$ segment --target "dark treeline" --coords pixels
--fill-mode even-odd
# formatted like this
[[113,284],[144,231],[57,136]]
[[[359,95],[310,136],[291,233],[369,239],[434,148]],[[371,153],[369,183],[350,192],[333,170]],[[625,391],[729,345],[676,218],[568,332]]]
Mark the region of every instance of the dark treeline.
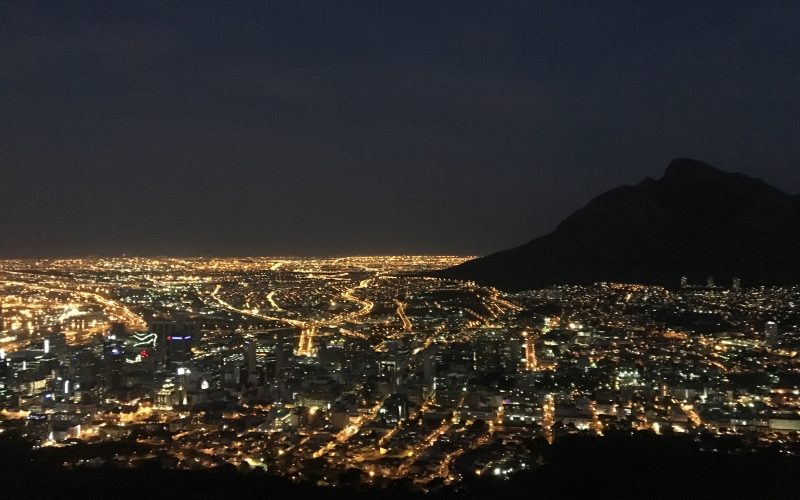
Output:
[[498,498],[576,498],[586,495],[590,498],[791,498],[800,490],[800,458],[785,456],[776,450],[747,451],[735,437],[694,440],[685,436],[657,436],[651,433],[616,433],[602,437],[564,436],[551,446],[540,438],[527,443],[543,465],[516,475],[505,481],[487,477],[470,477],[452,487],[443,487],[434,493],[412,492],[409,481],[398,481],[383,490],[346,483],[345,478],[357,482],[358,474],[345,474],[339,487],[320,487],[309,482],[297,483],[256,470],[243,472],[233,467],[204,471],[181,471],[160,468],[156,463],[135,469],[109,467],[66,469],[61,465],[66,458],[135,451],[135,444],[122,444],[120,448],[71,448],[31,450],[26,442],[3,436],[0,451],[0,473],[6,498],[67,498],[96,496],[100,498],[220,498],[286,498],[367,499],[434,498],[438,500]]

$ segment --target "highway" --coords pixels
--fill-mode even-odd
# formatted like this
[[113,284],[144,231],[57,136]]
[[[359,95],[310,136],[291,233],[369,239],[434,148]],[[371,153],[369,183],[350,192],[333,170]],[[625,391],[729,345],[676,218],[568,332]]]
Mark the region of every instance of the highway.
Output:
[[412,330],[412,324],[405,312],[406,304],[398,299],[394,299],[397,306],[397,310],[396,311],[398,316],[402,322],[404,331],[409,332]]
[[[362,280],[355,286],[347,289],[340,294],[343,299],[358,304],[359,310],[343,313],[326,320],[304,321],[264,314],[259,309],[248,309],[236,307],[219,296],[223,284],[216,284],[215,288],[207,295],[221,308],[246,316],[270,321],[281,322],[288,325],[300,328],[301,332],[296,351],[296,355],[309,356],[313,355],[314,349],[314,339],[318,327],[325,326],[337,326],[345,322],[353,322],[370,313],[375,304],[368,300],[360,298],[354,294],[357,290],[367,288],[375,277]],[[267,296],[267,300],[276,307],[276,311],[282,311],[274,301],[273,296],[274,292],[270,292]]]

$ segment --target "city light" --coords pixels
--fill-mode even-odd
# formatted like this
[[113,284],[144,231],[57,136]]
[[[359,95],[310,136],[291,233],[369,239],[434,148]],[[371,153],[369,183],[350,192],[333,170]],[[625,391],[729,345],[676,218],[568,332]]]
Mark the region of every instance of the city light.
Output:
[[[794,373],[800,336],[796,326],[786,320],[800,301],[800,287],[761,289],[680,288],[604,283],[507,293],[473,283],[428,278],[424,272],[463,261],[462,257],[397,257],[320,259],[218,259],[114,259],[28,262],[7,261],[0,271],[5,329],[0,361],[0,421],[24,422],[37,446],[62,447],[76,441],[124,441],[135,428],[141,442],[174,460],[175,469],[193,469],[245,463],[296,480],[311,463],[324,462],[327,471],[360,470],[371,485],[407,477],[422,492],[438,481],[449,485],[468,475],[490,475],[502,481],[540,461],[524,443],[536,436],[556,445],[565,434],[601,437],[617,432],[650,432],[666,440],[671,434],[758,435],[756,446],[787,446],[789,433],[800,431],[800,390],[783,383],[785,374]],[[708,330],[704,322],[664,325],[663,316],[689,313],[725,320],[725,329]],[[771,365],[772,370],[750,388],[735,384]]]

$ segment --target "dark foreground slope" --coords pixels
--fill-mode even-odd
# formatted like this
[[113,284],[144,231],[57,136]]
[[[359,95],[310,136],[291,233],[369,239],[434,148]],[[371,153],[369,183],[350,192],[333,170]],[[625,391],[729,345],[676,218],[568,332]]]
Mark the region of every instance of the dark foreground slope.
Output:
[[336,487],[318,487],[309,482],[297,483],[255,472],[245,474],[232,469],[193,472],[160,469],[156,467],[133,469],[104,468],[67,471],[59,467],[59,459],[71,454],[71,450],[60,450],[53,454],[10,449],[0,441],[0,477],[4,498],[68,498],[159,499],[163,498],[222,499],[281,499],[286,498],[365,499],[429,499],[434,500],[504,498],[526,499],[577,498],[654,498],[794,498],[800,489],[800,459],[767,449],[752,451],[735,438],[713,438],[696,440],[688,436],[656,436],[651,433],[630,434],[626,432],[601,437],[566,436],[549,445],[542,440],[533,440],[529,445],[533,454],[543,465],[526,472],[518,473],[509,480],[472,476],[454,486],[446,486],[434,493],[424,494],[412,491],[407,482],[400,481],[385,489],[340,484]]
[[785,193],[759,180],[737,173],[726,173],[704,163],[688,159],[671,161],[661,180],[646,179],[637,185],[619,187],[597,197],[563,221],[554,232],[535,239],[519,247],[495,253],[436,273],[441,277],[470,280],[508,290],[517,290],[546,287],[555,284],[585,284],[602,281],[611,281],[676,286],[683,275],[695,282],[705,282],[710,275],[719,283],[730,284],[733,277],[740,277],[746,286],[766,284],[782,285],[800,283],[800,197]]

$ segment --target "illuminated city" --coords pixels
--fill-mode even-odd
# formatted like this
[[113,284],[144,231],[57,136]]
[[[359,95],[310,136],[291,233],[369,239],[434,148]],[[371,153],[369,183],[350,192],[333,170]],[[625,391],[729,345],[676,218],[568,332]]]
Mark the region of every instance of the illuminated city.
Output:
[[104,259],[3,261],[0,273],[2,297],[1,430],[22,431],[39,447],[70,447],[79,443],[134,442],[141,446],[133,454],[74,459],[68,467],[115,462],[127,468],[156,457],[170,469],[205,469],[227,464],[263,469],[268,474],[331,485],[356,470],[360,482],[377,486],[405,477],[420,491],[482,475],[504,477],[537,465],[524,441],[539,437],[551,442],[569,434],[602,435],[612,429],[740,437],[751,448],[778,446],[786,454],[800,452],[795,436],[800,429],[800,287],[748,288],[738,281],[727,286],[685,283],[680,289],[606,283],[507,293],[470,283],[426,277],[427,272],[462,262],[466,258],[397,256],[312,259],[272,258],[222,259]]
[[577,500],[794,499],[800,495],[800,1],[718,2],[475,1],[347,2],[324,0],[28,1],[0,4],[0,500],[180,500]]

